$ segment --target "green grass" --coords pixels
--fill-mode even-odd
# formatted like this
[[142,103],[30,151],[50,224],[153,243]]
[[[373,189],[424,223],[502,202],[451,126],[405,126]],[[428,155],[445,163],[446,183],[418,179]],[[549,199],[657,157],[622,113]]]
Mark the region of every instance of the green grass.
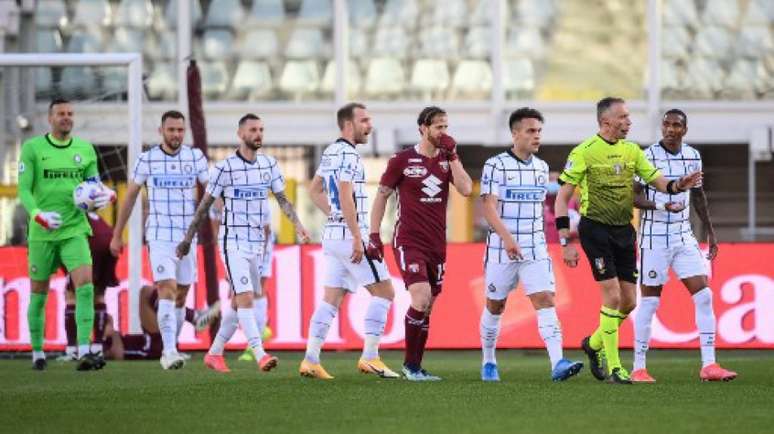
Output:
[[[425,366],[445,379],[438,383],[411,383],[404,380],[383,380],[355,372],[356,353],[323,353],[325,367],[337,378],[329,383],[297,377],[301,353],[279,353],[280,367],[271,373],[258,373],[253,364],[235,361],[235,354],[228,359],[233,372],[225,376],[204,369],[200,354],[181,371],[162,371],[157,362],[112,362],[101,372],[75,372],[73,363],[50,362],[47,372],[32,372],[28,360],[0,360],[0,433],[33,432],[128,432],[145,434],[153,432],[370,433],[518,433],[522,432],[591,433],[771,433],[774,427],[774,352],[721,352],[718,359],[741,375],[731,383],[702,383],[698,381],[698,351],[651,351],[648,370],[660,381],[654,385],[614,386],[596,382],[587,371],[565,383],[551,383],[544,352],[498,351],[502,383],[486,385],[479,380],[479,353],[475,351],[456,352],[432,351],[426,355]],[[400,367],[401,353],[384,353],[384,360],[395,369]],[[569,357],[580,358],[579,352],[569,352]],[[627,364],[631,359],[630,353],[623,354]]]

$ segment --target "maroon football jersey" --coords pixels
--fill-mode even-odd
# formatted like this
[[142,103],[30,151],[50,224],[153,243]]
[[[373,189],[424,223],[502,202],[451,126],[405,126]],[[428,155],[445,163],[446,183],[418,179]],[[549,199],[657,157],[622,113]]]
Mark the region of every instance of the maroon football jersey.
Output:
[[446,241],[446,217],[449,189],[449,185],[453,180],[449,162],[446,156],[440,153],[435,158],[428,158],[418,153],[415,146],[395,154],[389,161],[387,168],[381,179],[380,184],[396,190],[398,194],[398,217],[394,232],[394,245],[417,248],[445,259]]

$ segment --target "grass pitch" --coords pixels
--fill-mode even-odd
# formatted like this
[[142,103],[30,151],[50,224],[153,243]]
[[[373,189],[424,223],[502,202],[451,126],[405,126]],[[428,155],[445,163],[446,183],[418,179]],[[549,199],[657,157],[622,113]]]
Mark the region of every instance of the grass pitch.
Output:
[[[498,360],[503,383],[483,384],[479,379],[479,351],[429,351],[425,358],[426,368],[445,379],[437,383],[413,383],[403,380],[384,380],[356,372],[357,353],[323,353],[323,364],[336,379],[328,383],[299,377],[296,370],[303,354],[279,352],[280,366],[271,373],[259,373],[253,363],[238,362],[234,353],[228,359],[233,372],[225,376],[205,369],[199,353],[182,371],[163,371],[157,362],[110,362],[102,372],[76,372],[74,364],[50,361],[47,372],[32,372],[29,360],[0,360],[0,433],[42,432],[221,433],[241,432],[284,433],[571,433],[772,433],[774,426],[774,352],[756,351],[719,352],[719,361],[740,375],[731,383],[702,383],[698,381],[699,351],[650,351],[649,370],[658,381],[655,385],[612,386],[595,381],[585,367],[581,375],[564,383],[551,383],[544,351],[498,351]],[[399,352],[387,352],[382,355],[387,364],[397,370],[402,359]],[[579,352],[567,352],[569,357],[586,362]],[[626,364],[630,364],[631,353],[622,354]]]

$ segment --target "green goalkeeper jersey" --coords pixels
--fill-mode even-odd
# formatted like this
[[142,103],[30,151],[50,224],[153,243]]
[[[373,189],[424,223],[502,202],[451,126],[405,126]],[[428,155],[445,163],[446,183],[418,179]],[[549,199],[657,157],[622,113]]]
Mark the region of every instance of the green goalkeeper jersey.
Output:
[[[19,165],[18,197],[30,216],[28,236],[29,241],[42,241],[61,240],[80,235],[91,235],[91,229],[85,213],[76,206],[73,199],[73,192],[80,183],[89,178],[99,179],[96,151],[91,143],[74,136],[65,142],[58,141],[49,134],[28,139],[23,145]],[[41,211],[56,212],[61,216],[62,224],[57,230],[48,231],[33,221],[35,217]]]
[[621,139],[615,143],[608,142],[597,134],[575,147],[570,154],[559,180],[581,187],[581,215],[600,223],[611,225],[628,225],[633,218],[633,182],[635,175],[648,184],[662,175],[649,161],[638,144]]

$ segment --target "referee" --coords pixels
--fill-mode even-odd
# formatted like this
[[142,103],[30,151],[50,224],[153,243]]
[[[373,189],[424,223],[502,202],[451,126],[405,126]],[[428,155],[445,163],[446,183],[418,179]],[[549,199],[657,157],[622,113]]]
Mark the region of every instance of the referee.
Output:
[[[636,286],[637,280],[635,232],[630,222],[633,216],[633,196],[632,183],[635,175],[661,192],[675,194],[686,191],[700,182],[702,173],[697,171],[677,180],[669,181],[648,161],[644,153],[636,143],[625,140],[631,125],[629,110],[622,98],[607,97],[597,102],[597,117],[599,132],[574,148],[571,152],[559,180],[562,185],[557,195],[555,206],[556,220],[564,262],[570,267],[577,267],[579,256],[577,250],[568,242],[569,232],[568,204],[577,186],[581,191],[581,219],[578,227],[581,245],[590,263],[595,280],[599,283],[602,297],[599,326],[591,336],[584,338],[581,344],[589,359],[591,372],[597,379],[619,384],[632,384],[629,375],[621,364],[618,352],[618,328],[636,305]],[[603,359],[606,359],[607,371],[603,370]]]

